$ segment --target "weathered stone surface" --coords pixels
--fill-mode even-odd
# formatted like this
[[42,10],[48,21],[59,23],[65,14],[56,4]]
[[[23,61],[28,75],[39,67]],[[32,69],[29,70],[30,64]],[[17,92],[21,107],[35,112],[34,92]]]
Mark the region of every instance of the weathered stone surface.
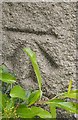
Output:
[[75,89],[76,81],[76,69],[75,65],[76,51],[76,42],[75,38],[76,28],[76,18],[75,14],[76,8],[76,3],[49,3],[43,2],[45,3],[36,2],[38,3],[3,3],[3,61],[9,68],[14,70],[16,74],[18,79],[25,88],[29,88],[33,87],[35,89],[38,87],[33,69],[30,61],[28,57],[22,50],[23,47],[29,47],[36,52],[37,58],[43,80],[43,87],[44,95],[50,98],[54,96],[55,94],[66,90],[70,79],[73,79],[73,86]]
[[[2,5],[0,3],[0,64],[2,64]],[[2,83],[0,81],[0,88],[1,90]],[[0,118],[1,120],[1,116]]]
[[2,53],[1,55],[2,51],[2,5],[0,3],[0,65],[2,62]]

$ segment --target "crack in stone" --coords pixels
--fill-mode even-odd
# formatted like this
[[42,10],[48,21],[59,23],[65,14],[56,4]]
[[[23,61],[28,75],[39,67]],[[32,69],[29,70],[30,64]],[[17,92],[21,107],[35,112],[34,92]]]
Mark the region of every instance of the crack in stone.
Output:
[[59,67],[57,63],[55,61],[53,57],[54,56],[52,56],[48,53],[46,51],[36,40],[35,42],[38,46],[41,51],[49,62],[52,67],[58,68]]
[[17,28],[13,28],[9,27],[11,28],[7,27],[2,28],[7,31],[18,32],[30,33],[38,35],[54,35],[57,39],[58,35],[58,34],[53,31],[52,28],[51,28],[46,31],[41,31],[39,30],[37,31],[33,29],[27,28],[23,29]]
[[[24,32],[24,33],[32,33],[32,34],[36,34],[36,35],[54,35],[55,37],[57,37],[57,34],[56,33],[52,31],[52,29],[49,29],[48,31],[36,31],[34,29],[28,29],[26,28],[26,29],[19,29],[19,28],[9,28],[9,27],[4,27],[3,29],[7,31],[12,31],[12,32]],[[53,56],[51,56],[49,53],[47,53],[47,51],[43,48],[43,46],[40,45],[38,42],[34,40],[35,43],[36,43],[37,46],[38,46],[41,51],[44,54],[45,57],[49,62],[52,67],[57,68],[59,67],[58,64],[55,61],[54,59]],[[20,48],[22,47],[22,45],[25,45],[22,43],[22,45],[20,45]],[[14,55],[16,52],[14,52],[13,56],[16,56]],[[18,47],[17,48],[18,49]],[[51,31],[52,31],[52,32]],[[17,50],[16,50],[17,51]]]

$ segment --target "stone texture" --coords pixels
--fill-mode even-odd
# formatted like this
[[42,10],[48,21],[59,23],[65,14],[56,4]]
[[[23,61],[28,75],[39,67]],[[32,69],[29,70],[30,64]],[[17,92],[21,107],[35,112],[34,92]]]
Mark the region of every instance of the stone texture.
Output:
[[[2,4],[0,2],[0,64],[2,64]],[[1,91],[2,82],[0,80],[0,89]],[[1,120],[1,116],[0,118]]]
[[2,50],[2,4],[0,4],[0,65],[2,62],[2,54],[1,56]]
[[43,80],[43,86],[44,96],[51,98],[56,94],[63,91],[67,90],[68,83],[70,79],[73,79],[73,88],[77,87],[76,86],[76,69],[75,65],[76,61],[76,42],[75,38],[76,30],[76,14],[75,16],[76,8],[76,3],[50,3],[42,2],[44,3],[39,2],[35,3],[22,3],[11,3],[7,2],[9,3],[3,3],[3,21],[2,19],[3,25],[3,44],[2,48],[3,52],[3,61],[10,69],[14,70],[17,76],[18,80],[23,86],[25,89],[32,88],[37,89],[38,87],[36,78],[30,61],[28,57],[22,50],[23,47],[29,47],[34,51],[36,52],[37,58],[37,59],[41,73]]

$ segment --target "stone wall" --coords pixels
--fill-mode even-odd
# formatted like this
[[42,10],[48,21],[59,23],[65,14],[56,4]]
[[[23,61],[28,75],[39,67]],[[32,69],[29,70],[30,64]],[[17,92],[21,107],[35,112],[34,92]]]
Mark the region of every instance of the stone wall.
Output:
[[76,31],[76,13],[75,15],[76,9],[76,3],[50,3],[42,2],[32,3],[28,2],[14,3],[9,2],[7,3],[3,3],[2,6],[3,15],[2,13],[3,36],[3,44],[2,48],[3,60],[1,61],[7,65],[9,69],[13,70],[16,73],[18,80],[23,86],[25,89],[32,88],[37,89],[38,87],[37,81],[34,72],[29,58],[22,50],[23,47],[29,47],[34,51],[36,52],[37,58],[37,59],[41,73],[43,80],[43,86],[44,96],[51,98],[57,93],[67,90],[68,83],[70,79],[73,79],[73,88],[75,88],[76,84],[76,60],[76,41],[75,37]]

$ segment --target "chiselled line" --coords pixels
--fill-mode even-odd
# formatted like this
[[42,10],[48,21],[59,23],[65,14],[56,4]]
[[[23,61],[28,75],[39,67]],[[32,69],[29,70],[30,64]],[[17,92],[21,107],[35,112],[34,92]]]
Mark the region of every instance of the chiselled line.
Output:
[[49,62],[52,67],[57,68],[59,67],[57,63],[55,61],[53,57],[54,56],[52,56],[48,53],[47,52],[36,40],[35,42],[38,46],[41,51]]
[[59,35],[55,33],[51,28],[46,31],[38,31],[40,30],[37,31],[33,29],[27,28],[23,29],[17,28],[13,28],[9,27],[11,28],[7,27],[2,28],[7,31],[18,32],[30,33],[38,35],[54,35],[56,37]]

